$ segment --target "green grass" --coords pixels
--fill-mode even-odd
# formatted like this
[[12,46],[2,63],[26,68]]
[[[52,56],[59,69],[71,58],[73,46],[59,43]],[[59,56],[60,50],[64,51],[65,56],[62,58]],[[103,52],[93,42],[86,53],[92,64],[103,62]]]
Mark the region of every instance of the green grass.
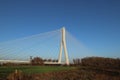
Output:
[[0,78],[3,78],[4,76],[4,78],[9,75],[9,74],[13,72],[17,69],[17,70],[21,70],[23,73],[28,74],[40,73],[51,72],[59,71],[63,70],[67,70],[74,69],[74,67],[70,67],[60,66],[3,66],[1,67],[0,65]]

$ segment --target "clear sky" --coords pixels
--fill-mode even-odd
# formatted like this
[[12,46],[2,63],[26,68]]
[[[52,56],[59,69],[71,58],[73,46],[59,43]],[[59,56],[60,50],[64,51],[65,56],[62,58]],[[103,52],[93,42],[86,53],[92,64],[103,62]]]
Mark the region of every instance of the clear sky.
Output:
[[67,30],[68,31],[82,43],[87,47],[96,53],[104,56],[109,54],[110,57],[120,57],[120,0],[0,0],[0,42],[7,41],[18,38],[46,32],[54,30],[59,29],[63,26],[65,26]]

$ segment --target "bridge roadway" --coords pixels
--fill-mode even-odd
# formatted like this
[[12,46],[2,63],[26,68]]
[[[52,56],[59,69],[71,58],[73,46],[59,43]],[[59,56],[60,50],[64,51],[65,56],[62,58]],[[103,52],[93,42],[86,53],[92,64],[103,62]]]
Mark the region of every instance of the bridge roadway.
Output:
[[[26,64],[24,63],[29,64],[30,62],[31,61],[26,61],[14,60],[0,60],[0,63],[21,63]],[[64,63],[52,62],[44,62],[44,64],[62,64]]]
[[30,61],[26,61],[14,60],[0,60],[0,63],[30,63]]

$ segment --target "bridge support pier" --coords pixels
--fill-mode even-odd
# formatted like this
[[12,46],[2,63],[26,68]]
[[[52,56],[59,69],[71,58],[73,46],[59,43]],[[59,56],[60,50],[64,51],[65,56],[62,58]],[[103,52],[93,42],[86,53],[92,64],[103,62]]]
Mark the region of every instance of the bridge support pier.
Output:
[[65,28],[63,27],[61,31],[62,34],[61,38],[60,49],[59,56],[58,63],[61,63],[62,54],[63,48],[64,50],[65,58],[66,62],[66,65],[70,65],[69,64],[68,51],[67,52],[66,39]]

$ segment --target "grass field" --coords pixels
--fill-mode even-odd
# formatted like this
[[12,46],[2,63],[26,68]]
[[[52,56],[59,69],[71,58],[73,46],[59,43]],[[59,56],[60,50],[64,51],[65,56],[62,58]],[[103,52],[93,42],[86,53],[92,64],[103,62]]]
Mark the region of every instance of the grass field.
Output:
[[0,66],[0,78],[4,78],[9,75],[9,74],[13,72],[17,69],[17,70],[21,70],[23,73],[28,74],[41,73],[48,72],[52,72],[64,70],[69,70],[75,68],[73,67],[59,66]]

